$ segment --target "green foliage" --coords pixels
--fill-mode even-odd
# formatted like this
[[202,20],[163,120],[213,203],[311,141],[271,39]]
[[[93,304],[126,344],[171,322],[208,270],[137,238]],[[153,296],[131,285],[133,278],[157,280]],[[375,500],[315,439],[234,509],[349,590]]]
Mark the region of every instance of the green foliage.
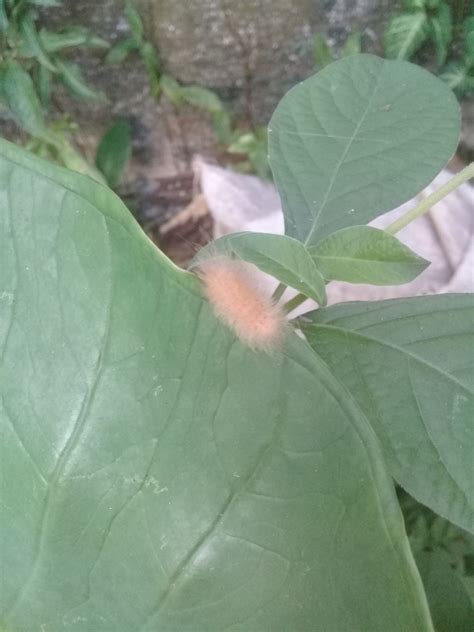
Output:
[[[469,614],[463,588],[472,576],[472,549],[465,533],[400,496],[406,519],[406,531],[391,477],[434,511],[474,532],[471,466],[473,386],[473,295],[448,295],[321,308],[286,328],[283,341],[267,352],[250,348],[216,316],[196,276],[175,267],[146,237],[119,199],[105,187],[0,141],[0,350],[0,410],[3,519],[0,526],[2,566],[10,571],[0,575],[0,626],[13,630],[32,630],[39,623],[53,630],[171,630],[209,632],[231,628],[265,632],[299,630],[422,632],[445,631],[450,621],[463,631]],[[285,209],[287,236],[240,234],[212,243],[196,260],[225,255],[243,259],[323,302],[323,258],[346,251],[360,275],[365,253],[373,267],[371,282],[413,276],[426,265],[392,238],[359,225],[418,192],[452,154],[459,130],[458,107],[445,84],[411,64],[363,55],[341,59],[293,90],[282,101],[273,117],[270,144],[272,164]],[[425,582],[424,590],[409,543],[408,533]],[[359,249],[351,242],[351,231],[362,243]],[[292,329],[301,325],[305,340]]]
[[[319,33],[315,33],[313,40],[313,55],[315,66],[316,68],[321,69],[339,58],[333,54],[325,37]],[[362,52],[362,37],[360,32],[354,31],[349,34],[341,50],[340,55],[341,58],[360,53]]]
[[[373,56],[366,55],[348,57],[338,61],[289,91],[277,108],[269,124],[269,144],[270,162],[276,184],[281,195],[287,233],[311,246],[324,237],[344,227],[363,224],[413,197],[436,176],[455,151],[459,135],[459,107],[451,91],[427,71],[405,62],[383,60]],[[417,93],[417,109],[413,108],[413,95]],[[429,138],[430,150],[425,149]]]
[[394,16],[389,23],[384,34],[385,55],[389,58],[411,60],[421,50],[430,45],[434,47],[439,75],[459,97],[474,92],[474,18],[472,14],[465,16],[464,12],[461,13],[461,21],[454,23],[450,4],[442,0],[411,0],[403,3],[403,12]]
[[107,62],[113,64],[122,63],[132,52],[140,55],[147,71],[151,94],[158,100],[163,96],[175,107],[191,106],[210,115],[217,138],[226,147],[226,151],[231,154],[243,154],[243,160],[234,167],[242,171],[251,171],[266,179],[271,177],[267,154],[267,137],[265,128],[247,129],[243,131],[237,127],[236,122],[215,91],[199,85],[182,85],[172,76],[164,71],[156,47],[144,39],[144,29],[140,16],[128,0],[125,11],[131,33],[131,36],[117,43],[111,48],[106,57]]
[[325,279],[376,285],[391,285],[407,283],[417,277],[430,263],[414,253],[406,246],[391,235],[382,230],[366,226],[353,226],[333,233],[308,250]]
[[227,152],[231,154],[241,154],[247,156],[248,162],[241,163],[240,167],[242,171],[250,171],[255,173],[263,179],[271,179],[271,172],[268,159],[268,138],[266,128],[259,127],[251,131],[246,131],[242,132],[237,130],[231,134],[229,146],[227,148]]
[[124,170],[129,160],[131,148],[130,125],[126,120],[118,119],[107,131],[102,138],[97,150],[96,157],[96,165],[99,170],[104,176],[108,184],[112,188],[116,188],[119,184]]
[[0,57],[0,97],[12,119],[29,135],[28,146],[44,157],[52,158],[71,168],[76,168],[96,179],[103,181],[98,171],[88,163],[70,142],[63,126],[46,121],[51,95],[57,81],[61,81],[74,96],[89,100],[103,100],[104,96],[87,85],[82,76],[79,67],[63,56],[63,51],[78,47],[103,49],[109,45],[103,40],[93,35],[85,27],[72,27],[57,33],[43,29],[37,30],[38,16],[34,5],[46,7],[58,6],[59,3],[49,0],[14,0],[0,3],[0,27],[2,31],[2,51]]
[[304,329],[313,348],[351,392],[371,423],[384,449],[390,470],[396,481],[414,497],[451,521],[470,531],[474,531],[474,502],[471,455],[473,442],[472,412],[474,408],[473,332],[474,296],[461,294],[339,305],[315,312]]

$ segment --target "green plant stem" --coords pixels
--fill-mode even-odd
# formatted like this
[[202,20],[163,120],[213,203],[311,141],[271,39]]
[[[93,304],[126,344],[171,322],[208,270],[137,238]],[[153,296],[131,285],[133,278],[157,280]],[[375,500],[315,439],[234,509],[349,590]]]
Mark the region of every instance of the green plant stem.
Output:
[[272,296],[273,300],[276,302],[280,301],[279,300],[282,296],[287,288],[286,284],[280,283],[279,283]]
[[386,228],[385,232],[394,235],[410,223],[428,212],[432,206],[441,200],[465,182],[474,177],[474,163],[471,163],[462,170],[436,191],[422,200],[416,207],[409,211]]
[[284,311],[288,314],[308,299],[308,297],[301,293],[299,293],[287,302],[283,307]]

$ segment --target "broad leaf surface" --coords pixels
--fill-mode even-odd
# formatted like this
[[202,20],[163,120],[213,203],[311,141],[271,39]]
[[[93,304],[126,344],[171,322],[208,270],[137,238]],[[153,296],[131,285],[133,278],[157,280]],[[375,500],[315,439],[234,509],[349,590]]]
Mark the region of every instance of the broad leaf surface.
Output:
[[411,281],[424,271],[430,263],[417,255],[393,236],[379,229],[367,226],[354,226],[336,232],[327,237],[314,246],[309,248],[310,253],[319,269],[326,279],[344,281],[352,283],[365,283],[375,285],[390,285],[401,284]]
[[325,281],[305,247],[298,241],[285,236],[262,233],[247,233],[236,233],[221,237],[199,251],[192,262],[192,266],[197,266],[201,263],[220,256],[235,257],[253,264],[263,271],[273,276],[281,282],[299,291],[322,305],[326,303]]
[[424,69],[406,62],[385,60],[369,55],[354,55],[336,62],[289,91],[277,107],[269,126],[269,149],[271,166],[282,201],[287,234],[311,246],[327,235],[347,226],[365,224],[379,215],[401,204],[420,192],[437,174],[455,151],[459,135],[459,109],[456,99],[446,85]]
[[421,585],[404,533],[399,509],[371,428],[349,396],[302,339],[289,332],[283,349],[270,355],[247,350],[213,315],[194,276],[175,268],[147,239],[120,201],[108,190],[88,179],[40,161],[2,142],[0,170],[1,247],[0,286],[0,398],[2,486],[1,559],[1,629],[94,632],[144,630],[211,632],[225,629],[271,631],[307,630],[372,631],[432,630]]
[[474,295],[454,294],[366,303],[342,304],[312,313],[312,323],[304,328],[311,345],[352,393],[372,424],[385,450],[389,466],[394,477],[412,496],[446,518],[472,532],[474,528],[474,494],[472,460],[474,441]]

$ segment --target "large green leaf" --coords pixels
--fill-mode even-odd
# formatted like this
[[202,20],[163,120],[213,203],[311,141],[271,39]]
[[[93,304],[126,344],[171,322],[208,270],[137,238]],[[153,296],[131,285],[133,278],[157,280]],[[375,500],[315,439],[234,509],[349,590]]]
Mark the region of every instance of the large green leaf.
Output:
[[298,241],[285,236],[260,233],[243,232],[230,234],[213,241],[207,246],[200,250],[193,260],[192,266],[198,266],[202,263],[220,256],[235,257],[253,264],[263,271],[273,276],[281,282],[312,298],[322,305],[326,304],[325,281],[305,247]]
[[474,528],[474,490],[472,474],[472,450],[474,443],[474,295],[460,294],[383,301],[379,302],[343,304],[314,312],[311,323],[304,328],[312,346],[353,394],[373,426],[385,450],[389,466],[395,479],[414,497],[448,519],[472,532]]
[[283,349],[270,355],[248,350],[215,318],[194,275],[178,270],[152,245],[117,198],[106,187],[42,161],[2,142],[0,169],[0,350],[0,408],[2,485],[1,556],[0,618],[2,629],[95,632],[145,630],[208,632],[228,629],[266,632],[297,630],[395,632],[432,630],[424,595],[404,532],[399,509],[371,428],[349,396],[302,339],[289,332]]
[[289,91],[278,106],[269,126],[270,162],[282,200],[287,233],[310,245],[329,234],[347,226],[362,224],[408,200],[432,180],[455,151],[459,134],[459,108],[453,93],[435,77],[421,68],[406,62],[385,60],[369,55],[354,55],[336,62]]
[[374,285],[387,285],[407,283],[417,277],[430,263],[417,255],[393,236],[382,230],[367,226],[355,226],[343,229],[330,235],[308,250],[322,274],[329,280],[338,280],[353,283],[366,283]]

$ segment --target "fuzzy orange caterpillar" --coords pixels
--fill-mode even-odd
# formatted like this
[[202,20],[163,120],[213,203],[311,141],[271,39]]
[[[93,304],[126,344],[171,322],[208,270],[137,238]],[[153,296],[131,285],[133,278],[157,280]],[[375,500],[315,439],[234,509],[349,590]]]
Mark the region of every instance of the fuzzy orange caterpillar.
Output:
[[199,265],[199,275],[203,282],[206,295],[216,314],[222,321],[234,331],[241,341],[253,349],[269,351],[279,346],[283,338],[285,323],[284,315],[280,308],[272,302],[271,298],[261,292],[250,271],[250,265],[222,257]]

